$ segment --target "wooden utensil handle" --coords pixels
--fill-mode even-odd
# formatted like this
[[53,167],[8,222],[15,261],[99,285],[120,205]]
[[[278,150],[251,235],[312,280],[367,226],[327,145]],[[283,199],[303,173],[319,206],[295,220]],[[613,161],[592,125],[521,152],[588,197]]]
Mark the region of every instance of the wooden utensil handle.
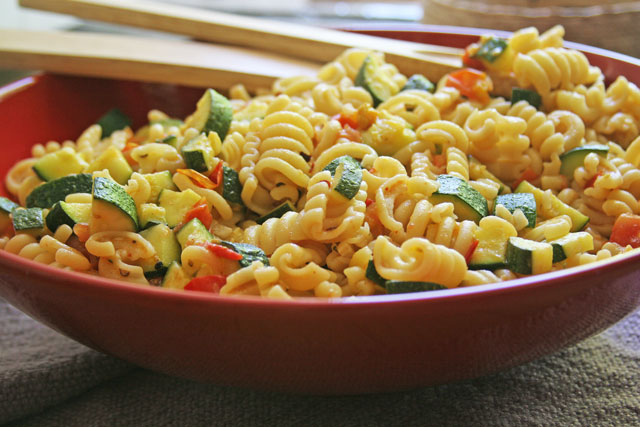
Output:
[[186,35],[197,39],[249,47],[253,49],[275,52],[289,56],[324,63],[333,60],[348,47],[360,47],[385,52],[388,61],[394,64],[405,74],[421,73],[432,80],[437,80],[446,73],[461,66],[459,49],[388,39],[282,22],[271,21],[143,0],[130,1],[120,0],[19,0],[22,6],[77,16],[82,18],[128,25]]
[[47,32],[34,32],[18,30],[0,30],[0,67],[19,69],[39,69],[55,72],[102,77],[169,83],[191,86],[227,89],[233,84],[242,83],[251,91],[261,88],[269,88],[276,78],[300,75],[315,75],[318,69],[317,64],[239,48],[184,41],[150,39],[126,36],[89,33]]

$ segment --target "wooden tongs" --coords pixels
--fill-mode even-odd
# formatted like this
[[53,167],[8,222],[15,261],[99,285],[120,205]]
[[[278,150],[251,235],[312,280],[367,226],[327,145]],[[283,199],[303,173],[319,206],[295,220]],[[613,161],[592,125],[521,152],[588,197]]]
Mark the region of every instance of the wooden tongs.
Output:
[[[22,6],[77,16],[83,18],[167,32],[217,44],[101,34],[71,33],[42,33],[4,30],[0,32],[0,66],[17,68],[42,69],[50,71],[201,86],[227,87],[241,81],[249,90],[269,86],[275,78],[316,73],[320,64],[332,61],[347,48],[357,47],[379,51],[405,75],[420,73],[435,82],[446,73],[461,67],[461,49],[403,41],[282,22],[278,22],[143,0],[19,0]],[[496,82],[496,93],[507,93],[510,89],[510,82]]]

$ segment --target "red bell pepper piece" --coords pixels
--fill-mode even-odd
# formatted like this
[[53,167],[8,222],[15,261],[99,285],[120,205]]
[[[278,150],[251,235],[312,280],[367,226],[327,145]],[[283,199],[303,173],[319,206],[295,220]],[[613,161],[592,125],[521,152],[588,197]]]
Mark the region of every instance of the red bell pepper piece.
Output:
[[471,244],[465,256],[465,260],[467,264],[468,265],[473,254],[477,248],[479,241],[478,239],[474,239]]
[[613,226],[612,232],[609,240],[622,246],[630,245],[634,248],[640,247],[640,216],[628,214],[621,214],[616,220]]
[[486,69],[482,61],[472,57],[468,47],[465,51],[462,58],[462,63],[467,67],[472,68],[478,70],[482,70]]
[[214,189],[218,186],[213,182],[206,176],[192,169],[177,169],[176,172],[185,176],[189,178],[196,186],[207,189]]
[[187,224],[191,219],[198,218],[207,229],[211,226],[213,219],[210,209],[205,199],[201,199],[201,201],[192,207],[185,215],[182,221],[182,224]]
[[203,242],[202,245],[213,254],[219,257],[238,261],[243,259],[243,255],[240,254],[227,247],[215,243],[209,242]]
[[185,290],[190,291],[200,291],[214,293],[219,293],[221,288],[226,284],[226,277],[218,275],[212,275],[206,276],[197,277],[191,280],[184,288]]
[[452,72],[447,77],[445,84],[444,86],[453,87],[459,90],[461,94],[472,100],[478,101],[484,104],[490,101],[489,93],[493,88],[493,84],[488,75],[481,71],[471,68],[467,68]]
[[514,182],[513,187],[514,188],[516,188],[522,181],[526,181],[530,182],[538,178],[538,174],[537,174],[530,168],[526,168],[522,173],[519,179]]
[[218,163],[211,173],[210,172],[209,178],[217,188],[222,183],[223,179],[223,163],[224,162],[220,161]]

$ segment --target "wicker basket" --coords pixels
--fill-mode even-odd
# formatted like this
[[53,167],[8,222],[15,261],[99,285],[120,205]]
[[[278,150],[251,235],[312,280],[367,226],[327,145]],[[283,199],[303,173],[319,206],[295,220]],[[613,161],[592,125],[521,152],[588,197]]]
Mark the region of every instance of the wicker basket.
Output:
[[513,31],[523,27],[534,26],[543,31],[557,24],[563,25],[566,30],[565,40],[583,43],[627,54],[636,57],[640,57],[640,41],[636,35],[637,24],[640,19],[640,1],[572,0],[425,0],[424,22],[430,24],[466,26]]

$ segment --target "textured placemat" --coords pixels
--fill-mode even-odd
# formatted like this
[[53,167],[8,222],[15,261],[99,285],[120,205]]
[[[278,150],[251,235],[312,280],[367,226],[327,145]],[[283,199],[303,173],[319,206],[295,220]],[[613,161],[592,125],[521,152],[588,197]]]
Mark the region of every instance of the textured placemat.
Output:
[[13,419],[11,426],[170,426],[226,425],[330,426],[337,425],[360,426],[392,425],[405,426],[485,425],[496,426],[636,426],[640,425],[640,311],[601,334],[543,359],[497,374],[473,380],[403,392],[371,395],[327,397],[290,395],[224,387],[188,381],[146,371],[85,348],[28,318],[0,299],[0,424]]

